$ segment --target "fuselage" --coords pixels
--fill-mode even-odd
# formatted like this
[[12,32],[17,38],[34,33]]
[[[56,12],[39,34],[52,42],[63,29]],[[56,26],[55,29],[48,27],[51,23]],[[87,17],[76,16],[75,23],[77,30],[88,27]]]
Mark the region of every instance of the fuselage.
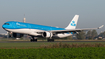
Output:
[[[65,28],[61,28],[48,26],[35,24],[27,23],[20,22],[14,21],[10,21],[6,22],[2,25],[3,29],[4,29],[11,32],[18,33],[27,34],[35,36],[41,36],[42,35],[41,32],[49,31],[54,30],[67,30]],[[54,36],[55,37],[60,37],[58,38],[66,37],[72,35],[71,33],[60,33]]]

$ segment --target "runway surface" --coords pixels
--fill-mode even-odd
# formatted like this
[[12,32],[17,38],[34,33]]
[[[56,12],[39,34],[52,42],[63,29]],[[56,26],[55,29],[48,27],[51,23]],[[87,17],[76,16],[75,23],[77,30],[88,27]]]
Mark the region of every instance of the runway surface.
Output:
[[[33,42],[27,41],[0,41],[0,43],[33,43]],[[71,43],[76,42],[105,42],[105,41],[53,41],[56,42],[73,42]],[[40,42],[38,43],[44,42],[42,43],[46,42],[45,43],[48,41],[36,41],[38,42],[34,42],[34,43]],[[52,42],[51,41],[51,43],[52,43]]]

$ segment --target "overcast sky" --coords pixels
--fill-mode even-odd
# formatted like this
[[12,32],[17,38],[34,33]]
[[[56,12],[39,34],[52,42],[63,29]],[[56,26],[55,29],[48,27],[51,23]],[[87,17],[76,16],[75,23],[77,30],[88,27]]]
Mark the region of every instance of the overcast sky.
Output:
[[[25,13],[26,22],[31,23],[45,25],[52,26],[56,26],[65,28],[67,26],[74,16],[76,14],[80,15],[80,17],[78,23],[77,28],[92,28],[102,26],[100,25],[105,25],[105,0],[0,0],[0,33],[6,33],[6,31],[2,29],[2,24],[8,21],[23,21],[24,15]],[[105,26],[101,29],[97,30],[98,32],[105,31]]]

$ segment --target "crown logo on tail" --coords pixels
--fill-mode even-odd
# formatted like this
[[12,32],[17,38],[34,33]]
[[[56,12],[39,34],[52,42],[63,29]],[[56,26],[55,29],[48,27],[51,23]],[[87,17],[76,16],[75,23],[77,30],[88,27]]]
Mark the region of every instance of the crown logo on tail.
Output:
[[72,21],[71,26],[76,26],[75,21]]

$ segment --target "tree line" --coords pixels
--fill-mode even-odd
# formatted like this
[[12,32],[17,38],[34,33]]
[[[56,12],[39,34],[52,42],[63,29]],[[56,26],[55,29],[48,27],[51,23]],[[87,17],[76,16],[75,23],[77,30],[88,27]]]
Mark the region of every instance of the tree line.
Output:
[[95,39],[100,37],[105,38],[105,31],[100,33],[99,36],[96,30],[90,30],[86,32],[84,31],[82,31],[75,35],[77,39],[81,39],[79,40],[86,39]]

